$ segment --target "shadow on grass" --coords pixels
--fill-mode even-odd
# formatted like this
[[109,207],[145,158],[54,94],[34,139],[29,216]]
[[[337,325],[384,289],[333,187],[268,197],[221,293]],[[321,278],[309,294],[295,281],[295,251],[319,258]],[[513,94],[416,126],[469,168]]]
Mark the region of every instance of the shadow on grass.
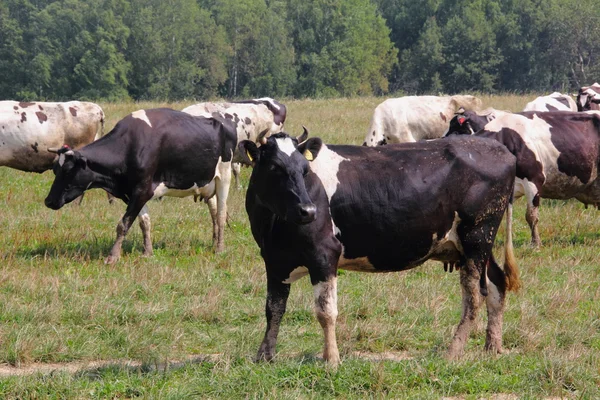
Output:
[[[114,243],[112,239],[107,238],[105,239],[76,241],[74,242],[53,242],[41,243],[30,246],[26,245],[19,248],[14,253],[16,257],[25,259],[38,258],[62,258],[97,259],[108,256]],[[143,246],[140,240],[125,240],[122,244],[122,255],[134,253],[141,255],[143,252]],[[153,251],[156,252],[178,253],[178,248],[177,244],[163,240],[153,242]],[[199,239],[192,239],[189,243],[189,247],[193,249],[202,249],[202,251],[207,251],[212,249],[212,243],[208,243]]]

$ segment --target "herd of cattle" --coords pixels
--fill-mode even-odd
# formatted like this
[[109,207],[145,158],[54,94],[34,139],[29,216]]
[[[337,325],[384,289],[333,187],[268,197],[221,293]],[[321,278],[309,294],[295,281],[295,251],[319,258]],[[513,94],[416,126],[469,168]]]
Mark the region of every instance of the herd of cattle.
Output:
[[[200,198],[207,203],[213,223],[213,244],[216,252],[224,250],[224,230],[232,174],[238,181],[240,163],[253,167],[245,199],[252,232],[264,260],[267,274],[266,331],[257,358],[269,360],[274,357],[277,337],[292,282],[308,274],[314,287],[315,311],[325,335],[324,359],[336,366],[340,361],[334,332],[337,315],[337,268],[368,272],[403,271],[432,259],[459,271],[463,297],[462,317],[450,345],[449,357],[460,357],[480,307],[486,302],[488,321],[485,349],[502,353],[502,324],[506,292],[521,287],[512,244],[512,200],[524,195],[528,202],[526,215],[534,246],[542,245],[537,227],[540,198],[575,199],[600,208],[600,111],[600,84],[580,89],[577,100],[557,92],[534,100],[520,114],[483,108],[480,100],[473,96],[412,96],[386,100],[376,108],[363,146],[325,144],[318,138],[309,138],[307,130],[298,138],[282,133],[287,111],[284,105],[270,98],[228,103],[200,103],[179,111],[166,108],[139,110],[121,119],[109,133],[103,136],[104,114],[99,105],[83,102],[53,103],[0,101],[0,165],[38,173],[53,168],[55,178],[44,205],[56,210],[96,187],[127,203],[126,212],[116,227],[117,237],[106,263],[118,262],[124,237],[137,217],[142,230],[145,256],[153,254],[147,201],[165,196]],[[498,265],[491,250],[503,216],[507,222],[503,268]]]

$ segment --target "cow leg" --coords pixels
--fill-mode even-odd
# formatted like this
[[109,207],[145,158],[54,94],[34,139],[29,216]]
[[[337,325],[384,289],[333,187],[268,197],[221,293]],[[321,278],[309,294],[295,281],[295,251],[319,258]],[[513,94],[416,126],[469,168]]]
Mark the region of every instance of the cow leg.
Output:
[[468,258],[465,264],[459,269],[460,275],[460,280],[463,298],[463,310],[461,320],[457,328],[448,351],[448,358],[455,359],[462,355],[465,345],[472,327],[475,322],[479,308],[482,302],[482,298],[479,289],[479,280],[480,274],[479,269],[472,258]]
[[232,163],[232,172],[234,177],[235,183],[236,188],[241,190],[242,188],[240,181],[241,165],[240,163]]
[[525,180],[524,183],[525,194],[527,201],[526,220],[530,228],[531,232],[531,240],[532,246],[537,247],[541,247],[541,241],[538,229],[540,197],[536,185],[532,183]]
[[[503,319],[505,304],[505,287],[501,284],[497,286],[494,282],[488,279],[488,289],[489,293],[486,298],[486,302],[488,317],[488,323],[486,335],[485,349],[497,353],[503,353],[502,341]],[[496,265],[497,270],[501,269]],[[499,274],[503,274],[501,270]]]
[[117,262],[121,255],[122,245],[125,237],[133,222],[151,196],[145,196],[142,198],[138,196],[137,198],[132,198],[127,207],[125,214],[117,226],[116,230],[117,234],[116,240],[111,250],[110,254],[105,260],[105,264],[113,264]]
[[214,197],[209,198],[206,202],[208,206],[212,221],[213,231],[213,236],[212,238],[213,244],[214,246],[216,242],[217,244],[219,227],[217,217],[217,201],[216,196],[212,196]]
[[[216,183],[217,211],[217,230],[216,234],[217,240],[214,244],[216,253],[221,253],[224,249],[224,228],[226,223],[227,211],[227,202],[231,178],[231,162],[222,162],[218,164],[219,173]],[[213,237],[216,235],[213,231]]]
[[313,285],[314,290],[315,308],[317,318],[324,332],[325,345],[324,346],[323,357],[331,366],[336,367],[340,363],[340,359],[337,344],[335,331],[336,321],[338,313],[337,306],[337,278],[335,275],[330,277],[325,281],[319,282]]
[[139,221],[139,225],[142,231],[144,243],[144,251],[143,256],[151,256],[153,253],[151,235],[151,222],[147,205],[144,205],[142,209],[138,215]]
[[286,310],[287,298],[288,300],[291,285],[277,281],[272,277],[268,276],[267,291],[267,297],[265,310],[267,325],[265,335],[257,354],[257,361],[263,360],[268,361],[272,360],[275,354],[276,343],[281,321]]

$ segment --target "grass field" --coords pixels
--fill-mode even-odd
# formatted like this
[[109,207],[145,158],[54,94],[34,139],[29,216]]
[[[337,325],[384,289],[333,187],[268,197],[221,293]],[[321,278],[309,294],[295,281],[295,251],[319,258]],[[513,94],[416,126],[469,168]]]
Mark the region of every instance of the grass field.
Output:
[[[206,205],[187,199],[166,198],[149,204],[153,231],[154,257],[143,258],[141,234],[136,222],[125,242],[121,262],[109,267],[102,262],[114,242],[116,225],[125,210],[122,203],[109,204],[103,191],[88,192],[81,206],[71,204],[56,212],[42,204],[54,177],[50,171],[40,175],[0,168],[0,377],[0,398],[161,398],[389,398],[600,398],[600,212],[573,201],[542,201],[540,231],[544,245],[539,251],[530,248],[523,198],[515,203],[515,250],[525,288],[517,295],[509,294],[504,327],[504,344],[510,353],[496,357],[483,351],[485,311],[461,361],[449,362],[443,357],[461,313],[458,273],[444,273],[441,263],[430,263],[406,273],[373,275],[341,271],[338,282],[339,312],[337,335],[343,362],[338,371],[329,370],[319,358],[323,342],[321,329],[314,316],[312,288],[307,278],[294,284],[279,337],[277,359],[270,364],[252,362],[265,329],[264,308],[266,285],[263,263],[251,234],[244,206],[244,191],[231,190],[225,253],[212,254],[210,218]],[[298,135],[305,124],[313,135],[332,143],[362,143],[373,110],[382,98],[288,101],[287,131]],[[122,117],[138,108],[165,106],[181,109],[189,104],[102,104],[108,117],[107,131]],[[484,105],[517,111],[534,96],[486,96]],[[500,257],[503,234],[501,229],[495,251]],[[246,187],[250,170],[243,169],[243,183]]]

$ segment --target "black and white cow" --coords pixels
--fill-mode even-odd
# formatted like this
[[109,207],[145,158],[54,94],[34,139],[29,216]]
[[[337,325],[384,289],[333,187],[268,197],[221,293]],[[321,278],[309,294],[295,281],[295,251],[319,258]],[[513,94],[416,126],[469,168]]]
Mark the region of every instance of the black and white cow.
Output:
[[162,108],[136,111],[119,121],[112,131],[105,136],[77,151],[66,148],[58,149],[59,157],[54,166],[55,179],[45,201],[46,207],[57,210],[90,188],[101,188],[128,204],[126,211],[117,227],[117,239],[106,262],[114,263],[119,259],[123,240],[136,217],[140,217],[139,223],[144,236],[144,255],[152,255],[152,246],[150,232],[150,218],[146,204],[150,199],[165,196],[183,197],[193,195],[198,196],[207,201],[213,221],[213,243],[217,252],[224,250],[223,237],[227,206],[226,202],[230,184],[232,155],[237,142],[237,136],[231,121],[213,118],[195,117],[183,112]]
[[600,206],[600,179],[598,179],[598,168],[600,164],[600,116],[593,112],[584,113],[568,112],[526,112],[515,114],[496,111],[492,114],[480,115],[470,111],[466,111],[451,120],[447,135],[460,134],[474,134],[480,137],[492,138],[504,144],[517,158],[515,197],[525,196],[527,200],[526,218],[531,230],[532,244],[538,247],[541,243],[538,228],[540,198],[565,199],[575,198],[584,203]]
[[[213,113],[217,113],[219,117],[233,120],[238,137],[238,142],[244,140],[251,140],[257,142],[266,140],[271,134],[281,132],[283,128],[287,114],[287,109],[283,104],[271,98],[258,98],[260,99],[245,100],[233,102],[209,102],[199,103],[185,108],[181,111],[194,115],[199,116],[211,117]],[[237,188],[241,187],[239,180],[240,168],[240,161],[237,151],[234,155],[232,170]]]
[[523,111],[570,111],[577,112],[578,108],[577,104],[573,98],[567,94],[562,94],[559,92],[555,92],[549,95],[538,97],[526,105]]
[[520,285],[510,234],[506,239],[504,271],[497,265],[492,254],[492,248],[497,231],[512,195],[516,160],[504,146],[492,140],[469,138],[392,145],[377,147],[324,145],[318,137],[300,143],[284,134],[275,134],[261,148],[249,141],[241,142],[238,147],[254,166],[245,203],[252,231],[265,262],[267,277],[266,332],[257,357],[268,360],[274,358],[277,336],[292,282],[308,274],[314,287],[316,314],[325,334],[324,359],[335,365],[340,361],[334,332],[337,313],[337,268],[368,272],[386,272],[409,270],[431,259],[459,265],[463,294],[463,312],[461,321],[450,346],[449,356],[453,358],[461,354],[483,298],[487,294],[488,323],[486,349],[502,352],[502,320],[506,290],[516,290]]
[[577,103],[578,111],[600,110],[600,83],[595,83],[590,86],[585,86],[580,88],[578,92],[577,99]]

